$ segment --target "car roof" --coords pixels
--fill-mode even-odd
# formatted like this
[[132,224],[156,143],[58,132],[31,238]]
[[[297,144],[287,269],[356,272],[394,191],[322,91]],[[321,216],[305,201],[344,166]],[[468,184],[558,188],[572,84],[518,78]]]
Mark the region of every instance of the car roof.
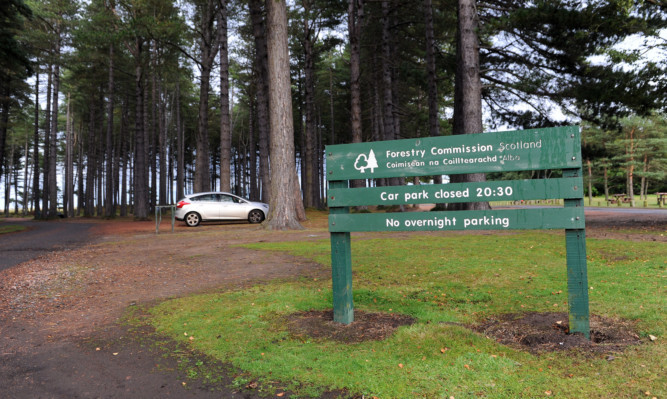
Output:
[[208,191],[210,192],[201,192],[184,195],[187,197],[191,197],[194,196],[210,194],[222,194],[234,196],[238,197],[237,195],[226,192],[212,191]]

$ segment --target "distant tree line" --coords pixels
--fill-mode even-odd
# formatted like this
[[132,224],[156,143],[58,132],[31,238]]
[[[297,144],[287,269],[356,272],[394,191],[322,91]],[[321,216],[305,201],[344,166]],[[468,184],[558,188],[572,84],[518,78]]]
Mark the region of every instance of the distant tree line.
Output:
[[[0,6],[0,165],[5,211],[32,212],[38,217],[134,215],[137,219],[149,218],[153,206],[175,202],[187,192],[223,190],[270,203],[280,219],[273,228],[297,228],[305,207],[326,207],[325,144],[476,133],[505,126],[519,129],[581,122],[584,134],[584,155],[590,164],[591,192],[625,191],[630,195],[667,190],[665,158],[666,73],[664,32],[667,20],[663,1],[486,0],[296,0],[292,2],[256,0],[53,0],[4,0]],[[352,182],[354,186],[406,184],[400,178]],[[452,181],[480,181],[485,174],[452,176]],[[631,36],[639,44],[630,48],[617,46]],[[480,203],[460,205],[466,209],[489,206]],[[644,57],[646,50],[659,56]]]

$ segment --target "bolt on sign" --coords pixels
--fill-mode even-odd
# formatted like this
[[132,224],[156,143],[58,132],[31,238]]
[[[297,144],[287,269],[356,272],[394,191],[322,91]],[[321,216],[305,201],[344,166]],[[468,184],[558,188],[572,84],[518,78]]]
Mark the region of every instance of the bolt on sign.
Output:
[[[331,235],[334,320],[348,325],[354,320],[352,292],[350,232],[387,231],[498,230],[521,229],[564,229],[566,234],[569,324],[571,332],[581,333],[590,338],[581,152],[581,139],[578,125],[563,127],[375,142],[352,144],[331,145],[326,147],[326,173],[329,186],[327,201],[330,208],[329,229]],[[558,178],[376,187],[349,188],[349,180],[497,172],[545,170],[562,170],[562,177]],[[564,199],[564,206],[556,208],[510,209],[482,211],[457,211],[349,214],[350,206],[537,200]]]

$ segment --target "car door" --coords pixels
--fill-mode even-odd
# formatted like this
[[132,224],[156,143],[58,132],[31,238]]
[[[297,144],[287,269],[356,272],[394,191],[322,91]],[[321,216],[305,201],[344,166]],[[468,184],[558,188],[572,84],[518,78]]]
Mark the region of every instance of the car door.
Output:
[[222,215],[221,217],[225,219],[243,219],[247,218],[247,210],[245,206],[243,201],[233,196],[225,194],[220,194],[221,198],[221,204],[224,204],[221,208]]
[[220,219],[238,219],[234,201],[231,195],[223,194],[217,194],[219,203],[220,215]]
[[218,219],[220,216],[220,210],[219,201],[216,194],[204,194],[192,198],[193,201],[196,202],[196,207],[197,211],[201,216],[203,220],[207,220]]

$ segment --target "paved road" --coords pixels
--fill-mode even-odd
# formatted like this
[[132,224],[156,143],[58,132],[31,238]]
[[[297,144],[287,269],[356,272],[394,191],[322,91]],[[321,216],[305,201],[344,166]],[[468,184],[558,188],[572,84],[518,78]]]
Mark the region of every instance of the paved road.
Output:
[[22,225],[28,227],[25,231],[0,235],[0,271],[53,251],[71,249],[91,240],[93,236],[90,232],[90,228],[95,224],[77,222],[73,223],[64,220],[48,221],[38,221],[22,219],[9,219],[0,223]]

